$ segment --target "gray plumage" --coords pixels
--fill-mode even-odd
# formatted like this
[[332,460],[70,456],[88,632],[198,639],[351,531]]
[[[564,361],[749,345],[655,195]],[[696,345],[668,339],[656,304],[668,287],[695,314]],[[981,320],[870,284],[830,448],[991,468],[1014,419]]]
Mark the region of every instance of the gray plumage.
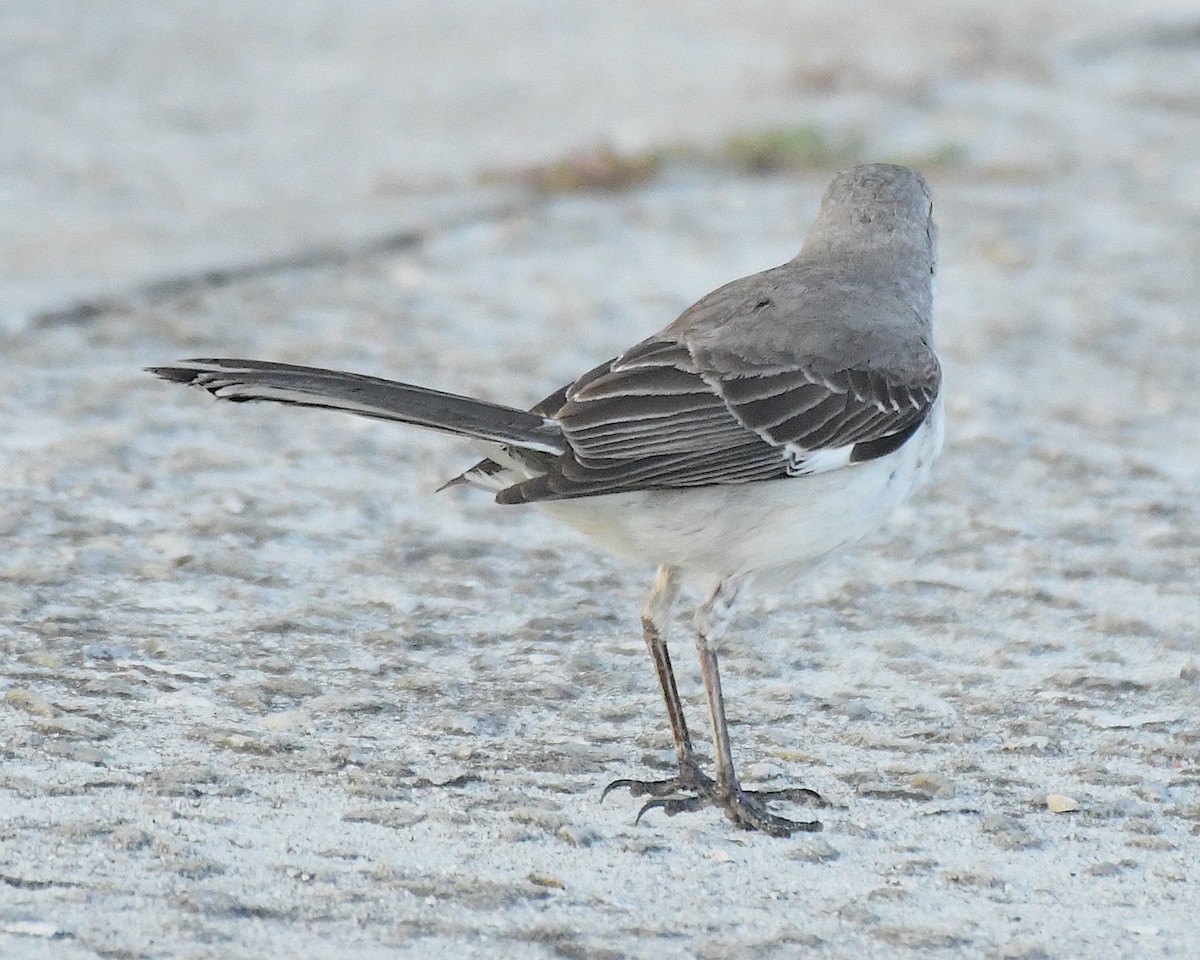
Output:
[[[263,361],[216,359],[194,360],[149,369],[164,378],[205,388],[219,398],[237,401],[268,400],[406,422],[500,444],[530,473],[496,494],[499,503],[514,504],[632,491],[754,482],[822,472],[892,453],[921,424],[937,396],[941,373],[931,339],[932,282],[936,256],[929,190],[921,178],[904,167],[881,164],[855,168],[832,181],[802,251],[789,263],[728,283],[701,299],[662,331],[551,395],[530,412],[373,377]],[[489,458],[455,480],[496,477],[505,466]]]
[[[653,798],[643,808],[675,813],[717,804],[736,825],[780,835],[819,828],[817,821],[794,823],[768,811],[768,800],[820,801],[804,789],[754,793],[741,789],[734,770],[716,654],[742,591],[751,581],[790,581],[874,530],[925,478],[942,445],[940,370],[931,331],[936,248],[930,191],[922,178],[904,167],[871,163],[835,176],[800,252],[788,263],[726,284],[700,300],[662,331],[566,385],[528,411],[373,377],[264,361],[207,359],[149,368],[164,379],[205,388],[218,398],[326,408],[418,425],[479,440],[487,457],[452,481],[489,489],[501,504],[534,504],[615,549],[660,566],[641,621],[663,694],[680,773],[664,781],[619,780],[613,784]],[[683,575],[708,577],[706,598],[696,610],[696,643],[712,724],[716,778],[704,775],[690,739],[667,650],[666,630]]]

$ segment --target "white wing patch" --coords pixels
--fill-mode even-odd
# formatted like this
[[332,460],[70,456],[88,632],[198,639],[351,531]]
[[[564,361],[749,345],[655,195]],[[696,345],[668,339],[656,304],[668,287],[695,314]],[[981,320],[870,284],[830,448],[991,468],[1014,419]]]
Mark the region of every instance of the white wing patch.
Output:
[[833,471],[850,465],[854,444],[850,444],[839,447],[814,450],[806,450],[788,442],[783,448],[786,472],[790,476],[803,476]]

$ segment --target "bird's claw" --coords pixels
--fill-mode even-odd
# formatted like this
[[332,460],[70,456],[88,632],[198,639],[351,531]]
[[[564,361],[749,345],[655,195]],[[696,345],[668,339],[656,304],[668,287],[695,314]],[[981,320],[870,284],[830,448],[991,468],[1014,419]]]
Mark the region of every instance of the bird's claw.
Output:
[[720,790],[715,782],[701,773],[694,778],[682,776],[660,781],[648,781],[625,778],[614,780],[606,786],[601,796],[601,801],[616,788],[627,788],[632,796],[649,796],[653,798],[640,808],[635,819],[635,826],[651,810],[662,810],[669,818],[681,813],[694,812],[713,805],[720,808],[731,822],[744,829],[761,831],[773,836],[787,836],[795,832],[816,832],[822,829],[819,821],[793,821],[768,812],[766,804],[773,801],[783,801],[821,807],[830,806],[817,792],[806,788],[793,788],[759,791],[745,791],[736,786],[733,790]]
[[657,781],[642,780],[630,778],[623,778],[612,781],[603,790],[600,798],[601,802],[615,789],[628,789],[632,797],[648,796],[658,798],[669,797],[674,794],[695,792],[703,795],[715,789],[715,782],[699,771],[695,771],[690,774]]
[[683,812],[693,812],[701,809],[709,804],[708,799],[698,794],[689,796],[675,797],[662,797],[648,801],[640,809],[635,819],[635,826],[639,824],[643,816],[649,811],[655,809],[661,809],[669,818]]

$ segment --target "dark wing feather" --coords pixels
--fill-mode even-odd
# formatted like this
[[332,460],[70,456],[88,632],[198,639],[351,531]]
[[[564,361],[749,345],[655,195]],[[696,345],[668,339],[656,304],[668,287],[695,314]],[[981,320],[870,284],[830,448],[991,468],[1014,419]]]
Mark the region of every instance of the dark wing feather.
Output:
[[570,449],[551,463],[546,474],[515,485],[497,496],[501,503],[519,503],[630,491],[743,483],[823,471],[884,455],[901,446],[923,421],[936,397],[938,370],[925,383],[910,385],[890,382],[872,371],[850,370],[820,377],[807,368],[761,371],[750,368],[725,377],[698,369],[685,343],[652,339],[594,370],[533,409],[558,422]]

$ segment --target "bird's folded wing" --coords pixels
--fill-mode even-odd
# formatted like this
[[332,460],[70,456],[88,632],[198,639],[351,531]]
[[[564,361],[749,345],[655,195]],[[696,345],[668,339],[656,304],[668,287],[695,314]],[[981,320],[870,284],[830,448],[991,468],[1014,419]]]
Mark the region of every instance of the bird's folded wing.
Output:
[[823,472],[884,455],[900,447],[923,421],[936,397],[940,375],[935,361],[927,375],[915,383],[898,382],[878,372],[852,369],[819,375],[803,363],[721,370],[699,369],[687,345],[676,340],[653,338],[591,372],[534,409],[557,421],[569,448],[545,474],[503,490],[497,500],[506,504],[630,491],[741,483]]

